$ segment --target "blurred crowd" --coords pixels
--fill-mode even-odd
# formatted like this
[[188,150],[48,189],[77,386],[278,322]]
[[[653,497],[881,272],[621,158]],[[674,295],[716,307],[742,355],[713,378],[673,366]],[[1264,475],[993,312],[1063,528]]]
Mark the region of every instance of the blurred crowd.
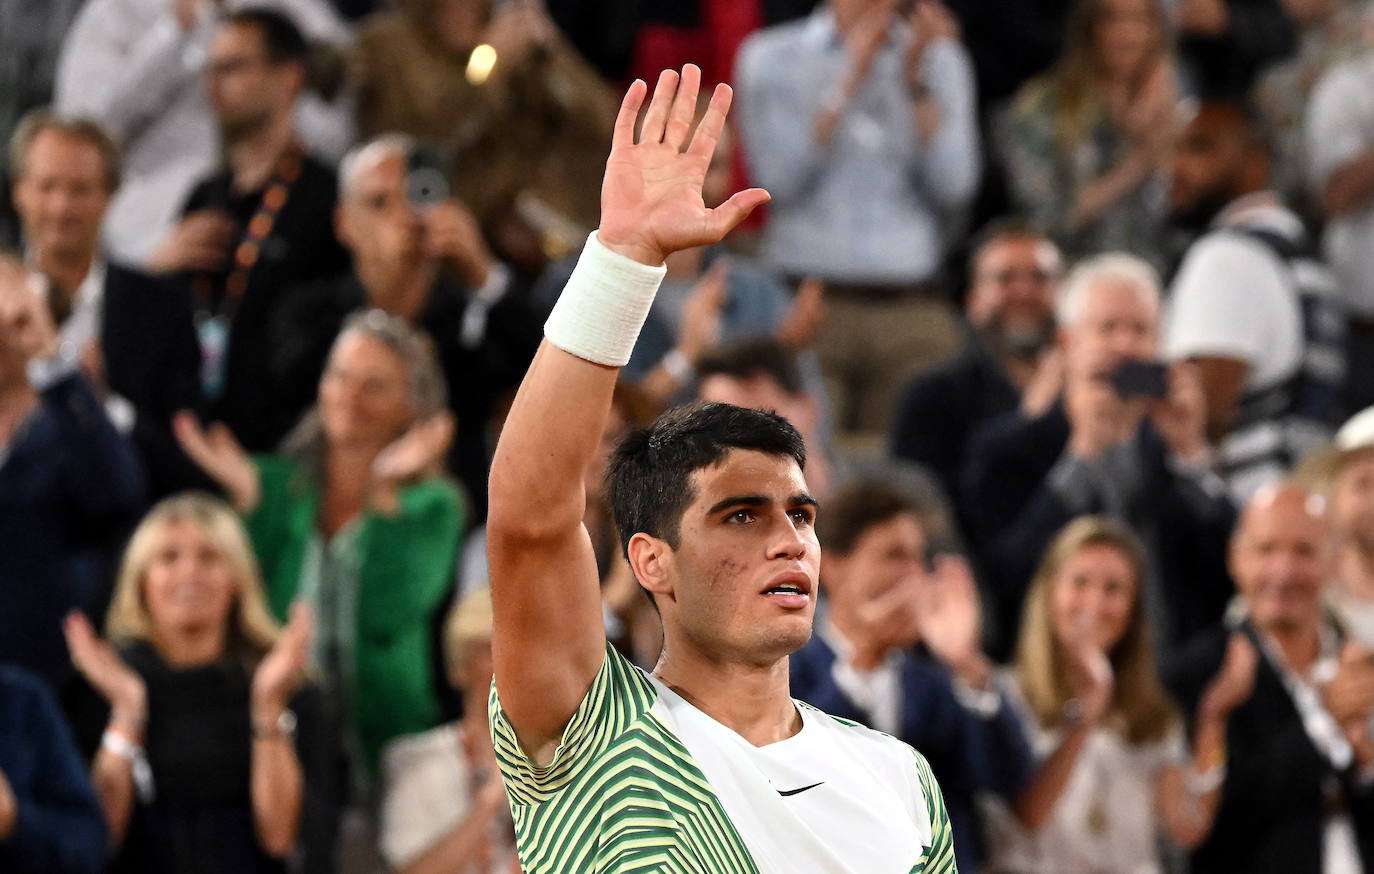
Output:
[[[708,206],[748,183],[770,190],[769,209],[723,245],[676,253],[618,391],[604,446],[679,402],[722,402],[782,412],[808,442],[807,482],[821,498],[822,600],[812,641],[791,659],[793,696],[908,741],[928,757],[946,798],[964,873],[1374,872],[1374,1],[1348,0],[0,0],[0,136],[8,147],[0,209],[0,871],[74,872],[517,872],[511,819],[487,733],[491,624],[484,539],[487,470],[505,410],[541,339],[541,327],[598,217],[599,186],[621,88],[689,61],[736,89],[735,108],[703,187]],[[656,616],[620,554],[598,464],[587,470],[586,527],[601,565],[607,635],[648,669],[662,645]]]

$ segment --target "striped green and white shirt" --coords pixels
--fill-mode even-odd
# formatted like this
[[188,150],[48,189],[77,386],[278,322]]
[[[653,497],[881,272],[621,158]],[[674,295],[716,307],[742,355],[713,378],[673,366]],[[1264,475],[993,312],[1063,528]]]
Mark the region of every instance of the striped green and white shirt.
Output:
[[526,874],[882,874],[955,874],[951,829],[939,789],[922,755],[896,739],[797,703],[804,727],[793,737],[759,749],[702,713],[608,647],[605,661],[577,712],[571,718],[551,764],[540,769],[527,760],[493,690],[489,703],[495,750],[513,814],[519,855]]

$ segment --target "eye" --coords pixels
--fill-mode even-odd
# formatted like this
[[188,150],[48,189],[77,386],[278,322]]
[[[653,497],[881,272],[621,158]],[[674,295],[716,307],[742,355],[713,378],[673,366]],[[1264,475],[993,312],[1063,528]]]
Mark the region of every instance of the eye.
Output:
[[812,521],[812,515],[810,511],[806,509],[797,509],[789,512],[789,515],[798,526],[809,526]]
[[741,509],[730,513],[725,517],[725,521],[729,524],[746,524],[754,521],[756,517],[754,511],[750,509]]

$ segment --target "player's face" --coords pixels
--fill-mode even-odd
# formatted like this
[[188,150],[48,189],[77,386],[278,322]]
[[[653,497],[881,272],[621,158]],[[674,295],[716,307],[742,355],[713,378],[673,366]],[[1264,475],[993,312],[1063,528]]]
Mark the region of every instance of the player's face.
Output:
[[675,635],[706,653],[761,664],[768,664],[800,648],[809,639],[817,594],[820,551],[814,528],[816,508],[801,470],[793,460],[746,450],[734,450],[718,465],[693,474],[694,496],[681,521],[679,548],[672,553],[673,593],[657,598],[671,647]]

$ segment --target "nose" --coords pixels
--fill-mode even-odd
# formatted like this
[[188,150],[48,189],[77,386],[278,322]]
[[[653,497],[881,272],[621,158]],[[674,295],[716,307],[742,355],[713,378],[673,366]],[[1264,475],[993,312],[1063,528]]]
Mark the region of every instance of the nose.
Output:
[[805,556],[808,547],[807,540],[803,535],[796,523],[789,515],[784,515],[783,520],[776,528],[769,547],[769,557],[799,560]]

